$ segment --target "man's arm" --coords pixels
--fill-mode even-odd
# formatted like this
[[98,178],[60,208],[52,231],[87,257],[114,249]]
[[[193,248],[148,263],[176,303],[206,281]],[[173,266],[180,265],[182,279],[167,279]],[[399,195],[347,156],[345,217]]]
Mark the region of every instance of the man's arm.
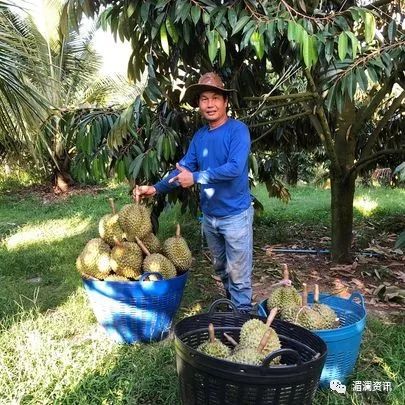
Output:
[[[188,171],[193,172],[198,169],[198,164],[196,151],[195,144],[195,136],[191,141],[188,149],[185,155],[176,166],[187,169]],[[177,176],[181,173],[181,168],[180,170],[176,168],[176,169],[170,172],[169,175],[154,185],[155,188],[158,193],[167,193],[173,190],[179,186],[179,183],[176,181],[171,181]]]

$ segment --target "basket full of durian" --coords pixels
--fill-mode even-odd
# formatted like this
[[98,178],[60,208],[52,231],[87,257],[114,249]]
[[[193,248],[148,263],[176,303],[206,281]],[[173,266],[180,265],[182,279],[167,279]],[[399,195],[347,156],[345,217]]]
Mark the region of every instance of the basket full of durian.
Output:
[[176,235],[167,239],[162,243],[152,231],[152,225],[149,208],[138,202],[126,205],[116,213],[114,202],[110,199],[112,213],[103,216],[99,222],[99,238],[91,239],[77,258],[76,266],[83,279],[84,286],[91,306],[99,323],[113,340],[121,343],[146,342],[160,340],[167,336],[173,319],[180,305],[187,277],[192,261],[192,255],[186,241],[180,234],[180,226],[177,224]]
[[[321,372],[326,356],[326,345],[320,338],[304,328],[274,318],[276,314],[275,308],[267,318],[238,312],[230,300],[221,299],[213,303],[208,313],[191,316],[178,322],[174,327],[177,370],[180,386],[180,392],[183,405],[200,404],[214,404],[218,405],[233,404],[255,405],[286,404],[310,404],[317,388]],[[220,306],[225,305],[233,310],[220,312]]]
[[274,307],[278,307],[280,319],[303,327],[312,331],[324,340],[328,349],[325,365],[322,371],[320,383],[321,387],[329,387],[330,382],[336,379],[344,383],[352,371],[358,358],[362,336],[366,321],[366,311],[362,295],[355,292],[347,299],[319,292],[319,286],[315,284],[314,293],[307,294],[307,286],[304,282],[301,295],[289,282],[288,268],[284,264],[284,278],[281,286],[274,289],[267,300],[262,301],[259,305],[259,315],[267,316]]

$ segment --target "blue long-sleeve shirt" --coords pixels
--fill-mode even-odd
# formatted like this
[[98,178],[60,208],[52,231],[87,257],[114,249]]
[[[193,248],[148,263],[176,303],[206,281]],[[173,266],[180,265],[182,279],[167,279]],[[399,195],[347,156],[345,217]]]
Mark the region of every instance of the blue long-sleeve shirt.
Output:
[[[193,173],[194,182],[200,184],[200,200],[202,212],[207,215],[221,217],[239,214],[248,208],[251,203],[248,176],[248,158],[250,151],[250,136],[247,125],[230,117],[224,124],[211,130],[206,125],[197,131],[190,144],[187,152],[179,164]],[[174,183],[167,182],[180,172],[176,169],[161,181],[154,185],[158,193],[166,193],[179,186]]]

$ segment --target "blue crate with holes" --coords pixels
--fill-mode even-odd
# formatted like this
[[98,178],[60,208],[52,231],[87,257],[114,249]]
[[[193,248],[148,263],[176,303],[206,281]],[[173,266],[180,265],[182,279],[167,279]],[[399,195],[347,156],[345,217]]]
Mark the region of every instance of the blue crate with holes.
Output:
[[92,309],[98,322],[111,339],[119,343],[152,342],[164,339],[169,333],[172,322],[181,302],[188,274],[187,272],[170,279],[162,279],[161,273],[153,273],[159,280],[148,280],[149,273],[144,273],[139,281],[106,281],[83,279],[84,286]]
[[[320,386],[324,388],[329,388],[329,382],[336,379],[345,383],[352,372],[356,363],[359,354],[362,337],[366,322],[366,310],[363,297],[359,292],[355,292],[347,299],[326,294],[320,294],[320,303],[329,305],[338,315],[340,322],[340,328],[311,331],[324,340],[327,346],[327,355],[326,362],[322,371],[320,382]],[[260,316],[268,316],[267,300],[263,300],[258,307],[258,312]],[[313,303],[313,295],[311,292],[308,296],[308,303]]]

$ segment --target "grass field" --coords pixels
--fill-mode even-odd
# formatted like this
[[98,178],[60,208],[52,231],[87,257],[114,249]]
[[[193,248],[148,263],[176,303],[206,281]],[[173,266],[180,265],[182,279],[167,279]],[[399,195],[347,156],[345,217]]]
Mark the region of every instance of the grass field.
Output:
[[[15,192],[0,193],[0,404],[180,404],[172,340],[147,345],[119,346],[107,340],[97,324],[88,304],[79,276],[74,267],[75,259],[88,239],[97,236],[98,219],[108,211],[107,197],[113,196],[120,207],[129,201],[126,187],[112,185],[96,193],[76,194],[64,199],[47,201],[34,194]],[[315,404],[402,404],[405,397],[404,377],[405,373],[405,336],[403,324],[369,316],[360,358],[351,381],[391,381],[392,392],[353,392],[351,384],[345,395],[325,391],[316,393]],[[310,188],[297,188],[292,190],[292,201],[287,205],[266,198],[264,187],[253,191],[265,206],[265,213],[256,223],[255,238],[260,238],[276,225],[278,241],[289,236],[282,228],[292,223],[329,228],[329,191]],[[166,209],[161,218],[159,236],[166,237],[173,231],[175,223],[179,220],[196,256],[196,266],[190,274],[178,319],[205,310],[217,296],[216,289],[210,287],[210,272],[199,253],[200,243],[198,222],[189,216],[181,217],[178,207]],[[405,212],[405,191],[396,189],[359,189],[356,196],[359,204],[355,211],[355,222],[372,221],[392,231],[400,224]]]

